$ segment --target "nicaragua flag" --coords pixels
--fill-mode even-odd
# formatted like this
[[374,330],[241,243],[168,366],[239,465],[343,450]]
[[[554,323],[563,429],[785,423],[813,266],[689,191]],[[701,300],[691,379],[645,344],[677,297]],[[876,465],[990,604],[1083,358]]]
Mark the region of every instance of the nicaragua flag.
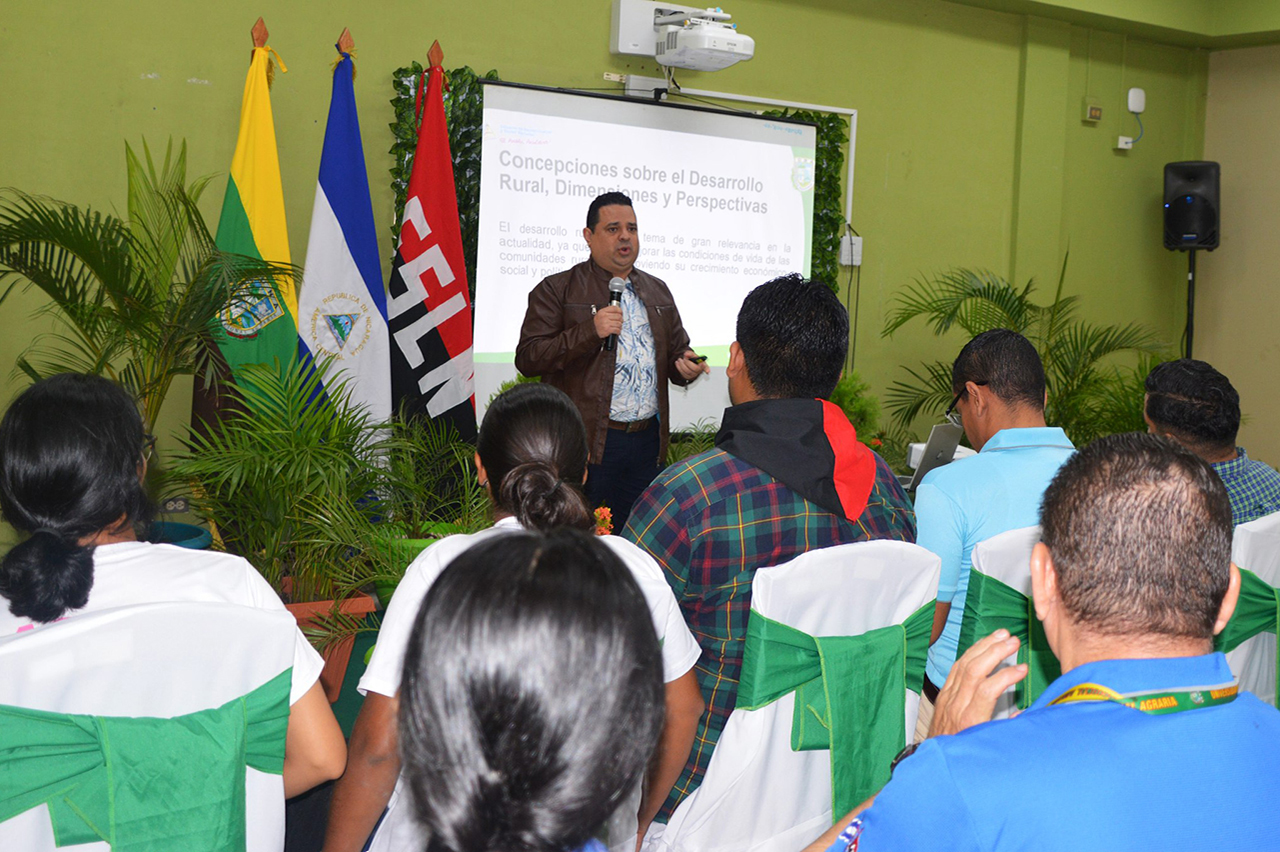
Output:
[[384,420],[390,417],[390,367],[386,301],[367,176],[354,95],[354,63],[349,53],[340,51],[342,58],[334,68],[331,101],[322,154],[302,285],[298,299],[298,335],[301,343],[315,359],[332,359],[334,368],[349,382],[352,402],[364,405],[375,420]]

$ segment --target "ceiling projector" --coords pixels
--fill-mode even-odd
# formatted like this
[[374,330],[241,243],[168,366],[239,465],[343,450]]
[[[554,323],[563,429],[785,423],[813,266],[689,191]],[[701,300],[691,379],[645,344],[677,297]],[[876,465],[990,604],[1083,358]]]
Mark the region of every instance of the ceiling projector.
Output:
[[704,18],[691,17],[679,24],[668,24],[657,28],[655,59],[660,64],[671,67],[703,71],[720,70],[742,61],[751,59],[754,54],[754,41],[751,37],[738,33],[735,26]]
[[652,57],[663,66],[702,71],[719,70],[753,57],[755,44],[753,39],[737,31],[736,24],[727,23],[732,16],[719,8],[702,8],[678,5],[662,0],[613,0],[610,47],[612,53]]

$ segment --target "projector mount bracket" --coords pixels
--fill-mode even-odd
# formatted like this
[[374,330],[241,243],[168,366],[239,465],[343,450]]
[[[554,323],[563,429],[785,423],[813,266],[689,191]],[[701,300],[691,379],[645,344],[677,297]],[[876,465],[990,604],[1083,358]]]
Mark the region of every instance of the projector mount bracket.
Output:
[[610,36],[610,53],[654,57],[656,53],[656,27],[672,24],[679,24],[690,19],[721,22],[730,20],[732,16],[719,8],[712,8],[680,5],[660,0],[613,0]]

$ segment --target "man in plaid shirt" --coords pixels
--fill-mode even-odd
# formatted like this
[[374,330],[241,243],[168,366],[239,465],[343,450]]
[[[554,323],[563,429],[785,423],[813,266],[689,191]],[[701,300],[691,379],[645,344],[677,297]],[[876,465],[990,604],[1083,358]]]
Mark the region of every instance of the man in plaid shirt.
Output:
[[915,540],[914,517],[907,497],[887,463],[860,441],[842,411],[827,400],[840,377],[848,344],[848,315],[830,288],[794,275],[773,280],[753,290],[743,302],[727,369],[731,407],[725,410],[715,448],[669,467],[638,499],[623,533],[662,564],[682,610],[704,653],[695,670],[707,705],[698,727],[688,761],[656,819],[665,823],[679,802],[699,786],[726,720],[734,708],[746,633],[752,579],[757,568],[780,565],[809,550],[871,539]]
[[1245,449],[1235,444],[1241,417],[1239,395],[1228,379],[1206,362],[1190,359],[1181,359],[1156,365],[1145,380],[1144,416],[1150,431],[1174,440],[1208,462],[1225,484],[1230,501],[1234,526],[1280,511],[1280,473],[1260,461],[1248,458]]

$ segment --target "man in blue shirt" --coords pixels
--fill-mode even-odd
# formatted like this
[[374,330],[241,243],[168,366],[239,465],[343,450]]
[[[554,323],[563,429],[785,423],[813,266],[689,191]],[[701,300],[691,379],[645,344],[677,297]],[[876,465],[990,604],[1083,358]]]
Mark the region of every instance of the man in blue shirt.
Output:
[[1239,395],[1228,379],[1206,362],[1190,359],[1181,359],[1156,365],[1145,380],[1144,417],[1151,432],[1170,438],[1210,463],[1225,485],[1230,499],[1234,524],[1245,523],[1280,510],[1280,473],[1260,461],[1248,458],[1245,449],[1235,444],[1241,418]]
[[974,545],[1006,531],[1036,525],[1041,497],[1054,474],[1075,449],[1062,429],[1046,426],[1044,415],[1046,380],[1040,357],[1030,342],[1018,332],[998,328],[978,335],[963,348],[952,367],[953,402],[948,414],[954,409],[976,454],[936,469],[924,477],[915,497],[919,544],[941,557],[942,563],[932,647],[929,651],[917,739],[924,738],[932,713],[932,703],[955,661]]
[[1205,849],[1276,849],[1280,833],[1280,713],[1238,688],[1223,654],[1213,652],[1213,637],[1226,626],[1239,596],[1240,574],[1231,562],[1230,505],[1222,482],[1202,459],[1159,436],[1133,433],[1102,438],[1082,450],[1064,465],[1043,497],[1043,540],[1035,548],[1031,564],[1035,613],[1064,672],[1029,709],[1012,719],[988,722],[997,695],[1026,675],[1025,665],[992,671],[1019,643],[1002,630],[978,642],[957,662],[939,698],[931,737],[899,762],[890,781],[862,816],[840,824],[809,848],[847,852],[946,850]]

